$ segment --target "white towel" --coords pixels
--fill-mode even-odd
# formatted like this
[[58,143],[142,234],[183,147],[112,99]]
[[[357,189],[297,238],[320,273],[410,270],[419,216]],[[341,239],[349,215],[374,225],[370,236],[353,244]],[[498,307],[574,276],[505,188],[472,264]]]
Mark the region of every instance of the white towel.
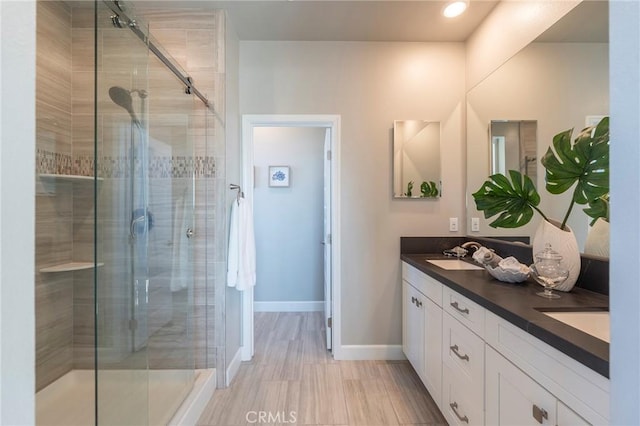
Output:
[[239,200],[234,200],[231,209],[230,226],[228,252],[227,285],[230,287],[235,287],[237,290],[242,291],[255,285],[256,281],[256,269],[255,240],[253,224],[253,216],[248,202],[242,198],[237,199]]

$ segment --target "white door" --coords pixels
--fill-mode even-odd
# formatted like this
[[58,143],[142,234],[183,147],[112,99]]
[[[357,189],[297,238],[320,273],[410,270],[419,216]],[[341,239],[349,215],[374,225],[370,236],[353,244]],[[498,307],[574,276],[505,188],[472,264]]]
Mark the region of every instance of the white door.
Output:
[[332,246],[331,223],[331,129],[327,128],[325,134],[324,151],[325,155],[324,164],[324,261],[324,311],[327,349],[332,349],[332,330],[331,326],[332,308],[332,278],[331,273],[332,269],[331,260]]

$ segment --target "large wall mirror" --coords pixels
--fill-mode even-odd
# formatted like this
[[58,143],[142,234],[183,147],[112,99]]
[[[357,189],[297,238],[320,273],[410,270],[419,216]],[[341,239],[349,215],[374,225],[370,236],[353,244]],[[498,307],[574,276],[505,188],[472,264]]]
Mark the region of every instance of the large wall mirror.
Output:
[[394,160],[393,165],[393,198],[432,199],[440,197],[441,168],[440,149],[440,123],[435,121],[417,120],[394,120],[393,141]]
[[[609,114],[608,5],[607,1],[584,1],[535,40],[505,63],[467,93],[467,229],[471,230],[471,218],[480,218],[479,232],[468,232],[472,236],[525,236],[532,237],[540,221],[540,216],[536,214],[528,225],[513,229],[491,228],[483,213],[476,210],[472,193],[478,190],[489,175],[499,167],[500,156],[499,145],[505,143],[504,161],[507,169],[525,170],[535,183],[541,198],[540,208],[550,217],[562,218],[567,211],[571,191],[561,195],[550,195],[545,188],[545,174],[540,160],[552,142],[554,135],[568,129],[574,128],[572,139],[585,127],[590,116]],[[535,148],[532,142],[519,143],[521,152],[509,154],[507,132],[516,132],[516,123],[529,125],[536,128],[531,130],[531,140],[536,139]],[[578,208],[574,208],[568,223],[574,231],[580,247],[584,246],[591,219]],[[497,151],[491,151],[495,144]]]

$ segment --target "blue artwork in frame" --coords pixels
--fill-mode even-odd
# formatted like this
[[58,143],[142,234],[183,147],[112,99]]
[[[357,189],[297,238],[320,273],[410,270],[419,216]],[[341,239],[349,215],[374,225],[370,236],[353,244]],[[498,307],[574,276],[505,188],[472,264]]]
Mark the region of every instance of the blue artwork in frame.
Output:
[[269,166],[269,187],[289,187],[290,183],[290,166]]

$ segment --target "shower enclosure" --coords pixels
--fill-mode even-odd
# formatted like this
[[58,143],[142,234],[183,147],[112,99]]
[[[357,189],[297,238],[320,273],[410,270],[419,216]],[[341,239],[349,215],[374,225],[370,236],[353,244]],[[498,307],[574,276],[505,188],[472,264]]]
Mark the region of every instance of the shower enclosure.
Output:
[[214,119],[212,110],[179,65],[151,36],[147,26],[130,5],[113,1],[82,2],[38,1],[37,157],[36,240],[36,336],[37,424],[93,424],[118,425],[167,424],[174,417],[193,388],[196,377],[194,330],[194,174],[206,172],[207,163],[195,159],[194,143],[206,145],[211,132],[207,125]]

